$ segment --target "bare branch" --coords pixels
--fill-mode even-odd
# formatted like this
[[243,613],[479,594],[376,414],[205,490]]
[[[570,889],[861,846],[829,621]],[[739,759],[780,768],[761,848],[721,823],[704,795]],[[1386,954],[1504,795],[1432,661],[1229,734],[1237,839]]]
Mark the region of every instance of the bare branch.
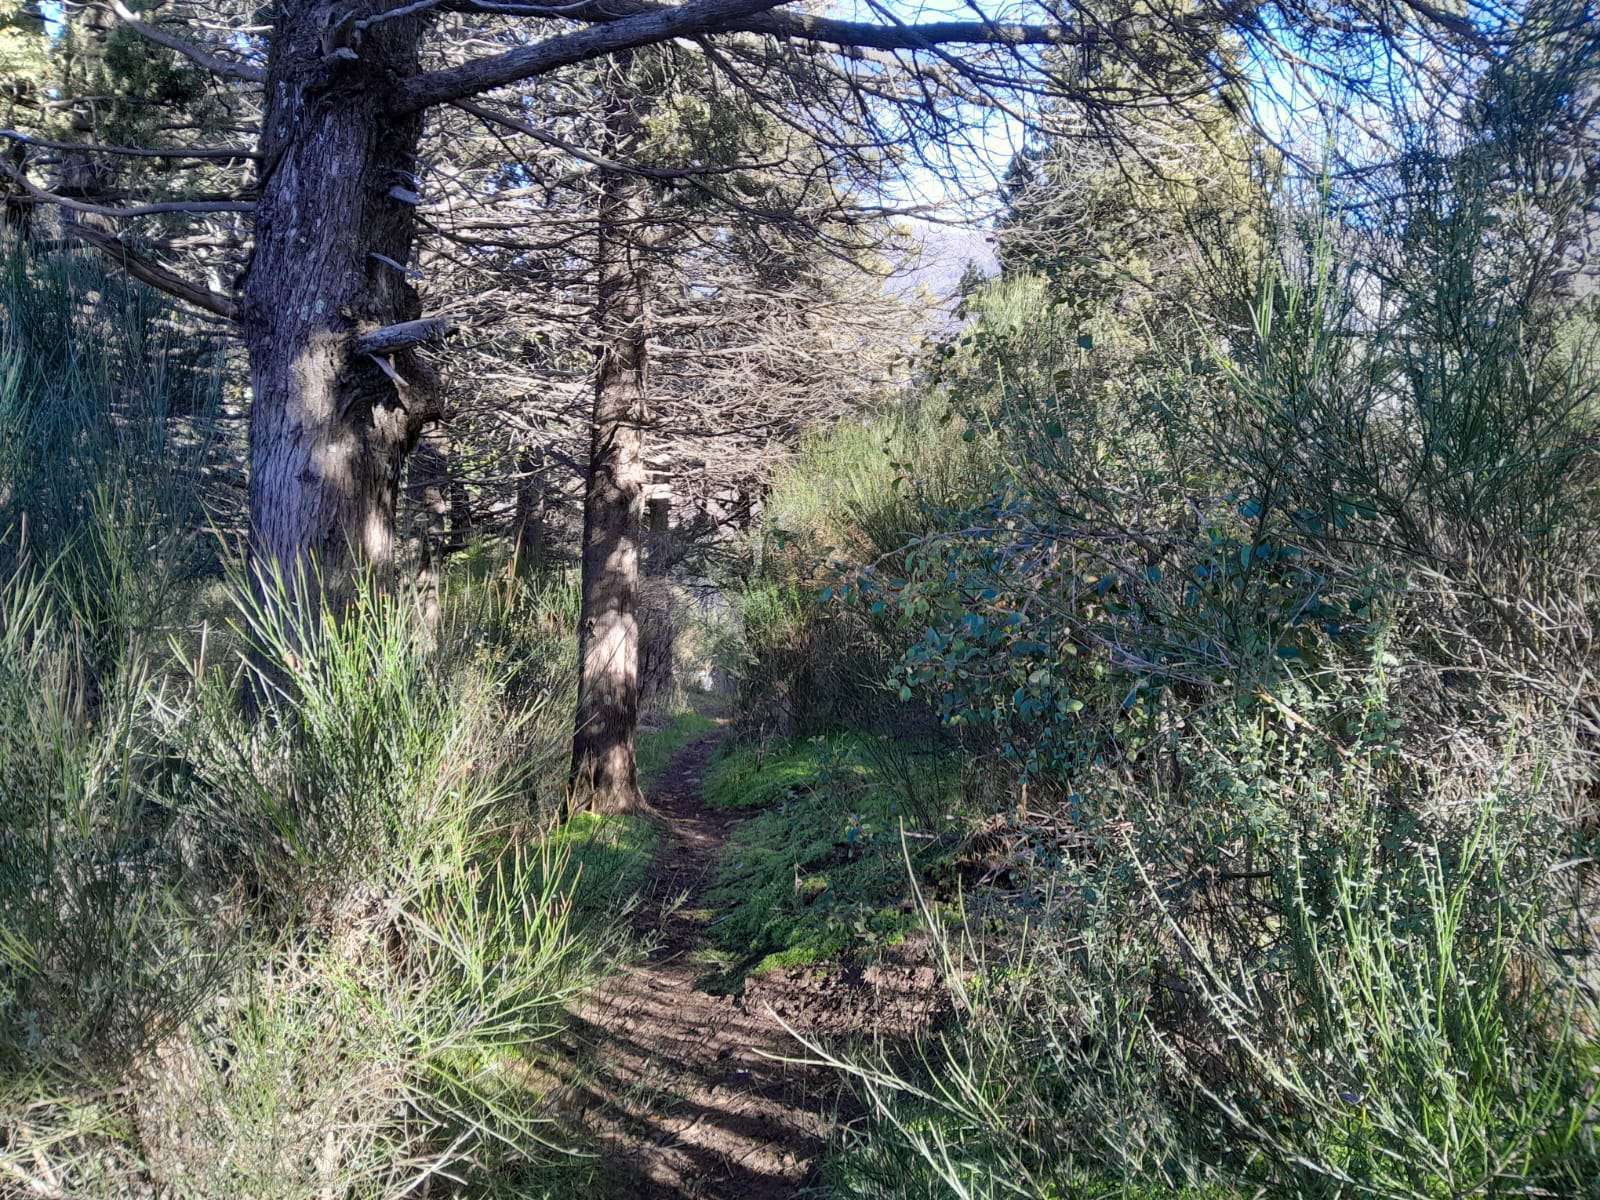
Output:
[[[1043,26],[1012,22],[976,21],[945,21],[891,25],[835,19],[786,8],[691,31],[760,33],[852,48],[890,50],[917,50],[943,44],[980,44],[1012,46],[1074,44],[1087,39],[1060,26]],[[585,0],[579,3],[556,6],[488,0],[451,0],[450,7],[458,11],[531,16],[559,15],[571,19],[605,23],[665,10],[647,0]]]
[[692,0],[683,4],[653,10],[548,39],[498,55],[462,64],[458,67],[425,73],[407,81],[399,91],[399,106],[407,112],[462,99],[565,66],[694,33],[725,27],[729,23],[773,7],[784,0]]
[[623,162],[600,155],[543,131],[525,122],[469,101],[454,101],[453,106],[485,121],[498,124],[602,169],[668,182],[690,180],[705,176],[764,169],[780,165],[777,161],[674,168],[653,167]]
[[34,199],[83,213],[117,219],[176,213],[252,212],[256,206],[251,201],[207,200],[162,202],[130,207],[105,206],[78,200],[42,189],[28,180],[24,174],[3,160],[0,160],[0,172],[15,181]]
[[142,20],[125,6],[122,0],[110,0],[110,7],[120,21],[154,43],[176,52],[207,71],[223,77],[258,83],[265,82],[267,72],[248,64],[221,58],[184,39],[168,33]]
[[80,223],[70,223],[63,230],[65,238],[78,240],[99,251],[132,277],[174,297],[232,322],[239,319],[238,305],[233,299],[187,280],[130,249],[114,234]]

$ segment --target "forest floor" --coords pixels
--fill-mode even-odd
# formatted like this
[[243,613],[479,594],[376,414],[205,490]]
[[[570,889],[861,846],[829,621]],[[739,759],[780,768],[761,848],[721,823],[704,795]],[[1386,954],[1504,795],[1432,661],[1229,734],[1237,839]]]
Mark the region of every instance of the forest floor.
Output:
[[706,930],[717,917],[708,898],[728,836],[751,813],[715,808],[706,803],[701,786],[720,730],[681,749],[650,789],[649,800],[662,829],[652,875],[634,919],[649,951],[576,1007],[563,1050],[568,1072],[556,1101],[567,1119],[588,1133],[604,1157],[615,1196],[659,1200],[769,1200],[802,1195],[814,1179],[830,1134],[860,1113],[834,1070],[802,1062],[806,1050],[790,1030],[830,1042],[900,1041],[928,1025],[936,1006],[935,972],[916,947],[906,946],[870,965],[823,963],[732,979],[719,965]]

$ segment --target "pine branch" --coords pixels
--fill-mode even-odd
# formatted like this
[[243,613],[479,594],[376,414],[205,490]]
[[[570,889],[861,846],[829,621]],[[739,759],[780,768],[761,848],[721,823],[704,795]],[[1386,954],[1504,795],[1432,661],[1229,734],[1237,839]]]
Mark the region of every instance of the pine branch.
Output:
[[27,179],[21,171],[0,158],[0,172],[15,181],[35,200],[79,212],[116,219],[123,219],[155,215],[183,213],[252,212],[256,209],[253,201],[229,200],[199,200],[160,202],[129,207],[102,205],[79,200],[40,188]]
[[221,58],[184,39],[168,33],[142,20],[120,0],[110,0],[110,8],[120,21],[154,43],[176,52],[202,68],[219,76],[257,83],[265,82],[267,72],[251,65]]
[[145,148],[59,141],[43,138],[9,129],[0,129],[0,138],[44,149],[81,153],[131,157],[166,159],[252,159],[261,157],[256,151],[241,147]]
[[238,304],[231,298],[187,280],[127,247],[116,235],[81,223],[70,223],[62,230],[66,238],[83,242],[100,252],[132,277],[178,299],[232,322],[239,320]]
[[712,29],[771,8],[784,0],[691,0],[685,4],[651,10],[548,39],[498,55],[465,63],[458,67],[423,73],[406,82],[400,89],[399,106],[408,112],[467,98],[556,69],[626,50]]

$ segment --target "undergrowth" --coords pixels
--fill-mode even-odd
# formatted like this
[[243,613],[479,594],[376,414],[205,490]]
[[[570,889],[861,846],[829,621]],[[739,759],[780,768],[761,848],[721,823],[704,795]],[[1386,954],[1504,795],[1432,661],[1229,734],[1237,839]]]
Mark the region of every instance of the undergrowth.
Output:
[[[409,599],[361,586],[337,617],[224,573],[200,519],[223,445],[204,405],[176,404],[168,347],[144,332],[150,315],[74,258],[69,267],[9,264],[0,314],[0,930],[0,1193],[75,1197],[272,1198],[581,1195],[594,1171],[552,1116],[528,1066],[566,1023],[566,1005],[629,952],[616,918],[653,855],[654,832],[641,822],[583,819],[551,838],[570,741],[576,607],[559,578],[446,584],[436,625]],[[196,617],[200,596],[231,604],[231,630]]]
[[[1218,178],[1216,193],[1255,198],[1221,225],[1181,177],[1144,180],[1164,210],[1110,222],[1096,197],[1127,194],[1124,160],[1087,174],[1076,149],[1040,153],[1026,216],[1002,247],[1004,274],[967,295],[965,316],[903,407],[808,450],[807,464],[849,478],[781,477],[750,555],[744,673],[753,709],[782,698],[792,728],[936,730],[958,749],[965,830],[926,825],[929,853],[985,857],[983,874],[944,891],[922,861],[893,881],[894,856],[845,839],[853,814],[887,815],[870,785],[832,782],[826,764],[870,743],[849,733],[804,752],[751,752],[723,767],[724,804],[753,796],[769,805],[738,832],[721,893],[734,908],[719,936],[757,962],[839,951],[855,930],[906,927],[885,904],[915,888],[952,1015],[912,1050],[807,1045],[850,1081],[870,1119],[843,1132],[826,1175],[835,1195],[875,1200],[1174,1196],[1318,1200],[1600,1195],[1596,830],[1596,428],[1600,407],[1594,304],[1555,278],[1590,205],[1575,184],[1534,189],[1512,164],[1535,147],[1529,105],[1560,105],[1594,68],[1590,42],[1497,64],[1462,114],[1394,115],[1404,154],[1366,179],[1326,179],[1322,196],[1279,194],[1267,176]],[[786,694],[784,679],[848,679],[852,703]],[[946,414],[949,423],[905,443],[906,412]]]
[[736,827],[723,854],[711,898],[719,913],[709,929],[715,946],[744,969],[756,972],[811,963],[844,953],[864,953],[902,939],[914,924],[906,874],[907,854],[916,871],[931,874],[948,865],[956,848],[958,792],[954,762],[934,749],[920,750],[913,759],[887,751],[876,739],[840,736],[760,746],[738,745],[713,763],[704,792],[714,805],[759,811]]

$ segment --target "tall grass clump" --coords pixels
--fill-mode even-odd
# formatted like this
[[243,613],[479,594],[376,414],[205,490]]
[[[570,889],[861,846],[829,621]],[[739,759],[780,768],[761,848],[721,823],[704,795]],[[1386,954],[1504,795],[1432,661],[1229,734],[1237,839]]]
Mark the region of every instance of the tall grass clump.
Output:
[[[570,853],[540,835],[538,777],[549,772],[546,706],[502,707],[508,673],[445,653],[420,657],[418,618],[403,602],[364,594],[341,617],[277,618],[290,607],[242,600],[256,654],[247,665],[216,662],[134,680],[129,693],[107,693],[92,716],[79,709],[72,641],[52,641],[47,584],[7,588],[5,789],[8,844],[4,935],[7,1135],[0,1167],[26,1184],[45,1178],[75,1195],[125,1195],[150,1178],[168,1195],[410,1195],[428,1179],[475,1178],[482,1188],[564,1148],[525,1064],[565,1022],[564,1004],[605,965],[616,943],[569,902]],[[262,711],[247,721],[236,706],[240,672],[257,672]]]
[[216,566],[215,547],[195,532],[212,523],[232,523],[236,504],[226,486],[225,436],[219,421],[221,343],[179,327],[171,304],[154,292],[99,267],[93,258],[73,255],[39,259],[11,249],[0,254],[0,516],[10,533],[0,543],[0,569],[8,574],[24,561],[51,565],[55,589],[70,604],[95,670],[112,672],[124,638],[160,637],[170,614],[183,602],[185,584]]
[[[9,434],[36,438],[26,452],[6,436],[0,456],[0,1171],[0,1192],[70,1196],[277,1197],[544,1194],[579,1185],[584,1159],[551,1119],[533,1065],[564,1020],[564,1006],[619,950],[612,927],[594,918],[620,898],[572,892],[584,846],[546,836],[567,749],[573,613],[569,590],[551,582],[449,587],[436,624],[410,598],[356,585],[338,614],[224,574],[205,530],[209,476],[226,453],[179,404],[167,346],[101,331],[127,314],[75,292],[69,266],[12,266],[0,304],[12,339],[49,330],[84,344],[38,353],[9,341],[1,416]],[[191,606],[203,581],[213,595],[219,578],[234,615],[200,623]],[[113,350],[146,365],[132,381],[96,365]]]

